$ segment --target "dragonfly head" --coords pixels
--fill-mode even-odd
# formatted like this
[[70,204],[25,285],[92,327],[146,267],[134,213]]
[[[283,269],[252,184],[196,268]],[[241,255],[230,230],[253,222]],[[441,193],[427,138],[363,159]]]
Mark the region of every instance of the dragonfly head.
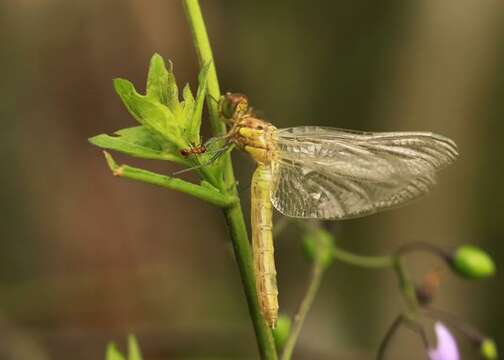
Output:
[[245,115],[249,112],[249,106],[247,97],[245,95],[237,93],[229,93],[229,92],[222,96],[219,102],[219,108],[221,115],[224,119],[232,121]]

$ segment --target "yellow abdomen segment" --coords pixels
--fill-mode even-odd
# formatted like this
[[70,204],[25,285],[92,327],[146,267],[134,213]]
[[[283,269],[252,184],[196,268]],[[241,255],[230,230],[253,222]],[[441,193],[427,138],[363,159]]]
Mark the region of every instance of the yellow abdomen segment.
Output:
[[255,270],[256,286],[260,307],[267,323],[273,329],[276,325],[278,314],[278,290],[276,280],[276,271],[274,257],[274,251],[272,229],[272,205],[270,199],[270,188],[272,183],[271,174],[271,170],[269,166],[259,164],[253,175],[251,187],[251,218],[252,240],[253,251]]

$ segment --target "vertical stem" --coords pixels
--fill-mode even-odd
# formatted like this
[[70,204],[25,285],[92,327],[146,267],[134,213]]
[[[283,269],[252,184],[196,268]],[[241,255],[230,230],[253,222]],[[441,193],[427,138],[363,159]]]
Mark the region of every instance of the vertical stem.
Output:
[[397,276],[399,282],[399,286],[406,302],[408,307],[408,313],[411,317],[415,317],[417,315],[419,307],[415,287],[402,263],[402,260],[400,256],[396,256],[395,259],[394,266]]
[[380,345],[377,355],[377,360],[383,360],[386,351],[390,342],[404,319],[403,315],[399,315],[394,321],[389,328],[383,340]]
[[293,351],[305,320],[307,314],[312,304],[320,286],[324,269],[320,262],[315,262],[312,271],[312,273],[307,291],[294,318],[294,322],[292,331],[285,345],[281,358],[281,360],[287,360],[291,359]]
[[[200,67],[210,63],[207,80],[207,105],[210,117],[210,124],[213,136],[223,136],[226,132],[226,125],[220,118],[219,110],[217,101],[220,99],[221,93],[212,51],[206,28],[198,0],[183,0],[184,7],[193,38],[193,40],[200,66]],[[226,153],[224,162],[225,170],[225,176],[226,184],[232,188],[235,184],[234,177],[230,155]]]
[[[259,306],[256,292],[254,271],[249,240],[241,206],[239,202],[224,211],[243,285],[248,305],[250,316],[252,320],[260,353],[262,359],[271,360],[277,360],[277,355],[272,334],[263,317]],[[212,131],[215,136],[225,135],[226,129],[225,125],[220,119],[218,105],[214,100],[220,98],[220,90],[211,48],[198,0],[182,0],[188,22],[190,26],[200,66],[210,63],[207,84],[207,104],[210,116]],[[238,197],[230,154],[224,156],[226,189],[220,189]]]

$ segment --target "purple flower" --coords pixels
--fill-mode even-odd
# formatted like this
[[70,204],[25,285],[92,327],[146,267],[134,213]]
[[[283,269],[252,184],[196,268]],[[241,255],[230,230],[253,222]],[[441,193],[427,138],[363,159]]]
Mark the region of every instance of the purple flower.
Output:
[[428,354],[430,360],[460,360],[460,356],[456,341],[452,334],[444,324],[440,322],[436,322],[435,326],[435,330],[437,337],[437,347],[434,349],[429,349]]

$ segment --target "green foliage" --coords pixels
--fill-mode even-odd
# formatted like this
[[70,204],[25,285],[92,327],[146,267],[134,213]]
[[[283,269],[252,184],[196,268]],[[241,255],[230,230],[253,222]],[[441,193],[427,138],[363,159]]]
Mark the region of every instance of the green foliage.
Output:
[[169,62],[169,70],[168,70],[162,57],[158,54],[154,54],[151,59],[148,74],[146,88],[146,95],[156,101],[168,106],[173,109],[178,107],[178,90],[173,72],[173,66],[171,62]]
[[291,320],[288,316],[284,315],[280,315],[277,321],[276,327],[273,331],[273,334],[277,350],[282,350],[285,345],[291,333],[291,324],[292,326]]
[[490,360],[494,360],[498,359],[498,354],[497,347],[495,343],[492,339],[484,339],[481,344],[480,349],[480,353],[483,359]]
[[136,337],[131,334],[128,338],[128,350],[127,357],[119,351],[114,343],[110,343],[107,347],[106,354],[106,360],[142,360],[142,356]]
[[303,238],[303,245],[305,254],[310,261],[318,263],[324,268],[328,268],[334,261],[334,239],[333,235],[321,227],[316,227],[309,227],[308,226]]
[[184,120],[180,117],[175,116],[174,112],[177,108],[170,108],[151,97],[138,94],[132,83],[124,79],[114,79],[114,87],[117,93],[130,113],[138,122],[176,147],[180,149],[188,146],[191,140],[182,138],[183,132],[183,126]]
[[211,62],[202,67],[198,78],[199,84],[195,99],[188,84],[183,88],[181,102],[171,62],[167,66],[160,55],[154,54],[151,59],[147,78],[146,95],[139,94],[131,82],[120,78],[114,80],[114,88],[128,111],[140,125],[117,130],[113,135],[101,134],[88,139],[91,143],[103,149],[112,150],[139,158],[171,161],[197,171],[203,181],[201,185],[189,183],[182,180],[130,167],[117,165],[110,154],[106,155],[109,166],[115,175],[127,177],[137,180],[166,187],[185,192],[220,206],[227,206],[235,201],[227,193],[223,178],[224,171],[220,161],[215,161],[215,153],[219,154],[226,145],[217,141],[212,142],[207,153],[196,156],[183,156],[180,151],[200,143],[200,130],[204,103],[207,91],[207,78]]
[[[211,64],[206,64],[201,70],[198,77],[199,83],[196,99],[196,103],[191,105],[191,101],[192,95],[188,96],[189,102],[192,109],[192,113],[190,119],[190,123],[188,127],[190,139],[194,142],[198,142],[200,135],[200,130],[203,107],[206,93],[208,72]],[[189,94],[191,90],[187,87]],[[184,99],[186,99],[186,94],[184,94]]]
[[179,151],[199,142],[202,111],[206,93],[206,87],[209,64],[203,67],[199,75],[199,85],[196,100],[193,96],[188,83],[183,89],[183,101],[179,101],[179,92],[172,69],[172,64],[167,68],[163,59],[160,55],[154,54],[150,62],[146,90],[146,95],[139,94],[132,83],[125,79],[118,78],[114,80],[114,87],[116,92],[129,112],[142,126],[131,127],[116,131],[113,136],[103,134],[95,136],[89,139],[91,143],[101,148],[121,152],[135,157],[173,161],[185,165],[190,165],[186,158],[180,155]]
[[495,266],[491,257],[479,247],[471,245],[463,245],[456,250],[452,260],[452,268],[459,274],[467,278],[478,279],[492,276],[495,272]]
[[179,156],[175,155],[176,151],[170,143],[155,138],[155,135],[144,126],[136,126],[119,130],[115,132],[116,137],[105,134],[98,135],[89,139],[91,143],[104,149],[112,150],[124,153],[134,157],[149,159],[167,160],[176,162],[182,164],[187,164],[187,162]]

